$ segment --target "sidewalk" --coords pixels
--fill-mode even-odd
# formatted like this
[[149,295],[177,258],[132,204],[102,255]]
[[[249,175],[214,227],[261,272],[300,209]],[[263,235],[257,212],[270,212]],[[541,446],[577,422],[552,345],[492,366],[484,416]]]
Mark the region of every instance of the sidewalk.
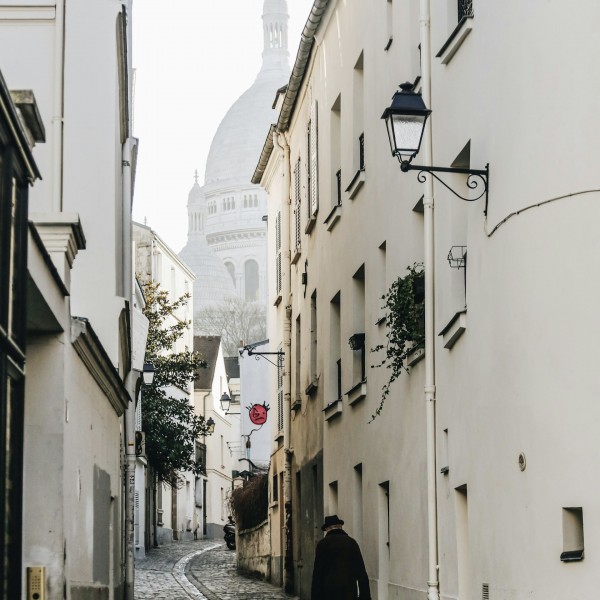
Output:
[[188,542],[178,542],[152,549],[144,559],[136,561],[135,570],[135,600],[247,600],[251,599],[264,600],[298,600],[268,583],[243,577],[237,574],[235,567],[235,552],[227,549],[221,540],[200,540]]

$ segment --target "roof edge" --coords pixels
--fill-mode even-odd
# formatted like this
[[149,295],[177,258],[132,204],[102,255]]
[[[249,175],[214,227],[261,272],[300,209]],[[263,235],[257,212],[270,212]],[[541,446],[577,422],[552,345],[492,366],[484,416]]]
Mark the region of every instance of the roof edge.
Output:
[[289,128],[291,118],[306,71],[314,41],[315,34],[322,20],[323,15],[329,4],[330,0],[314,0],[312,8],[301,35],[301,39],[290,79],[286,90],[278,120],[275,126],[271,126],[255,171],[250,182],[257,184],[260,183],[273,149],[273,143],[272,136],[274,131],[283,132]]

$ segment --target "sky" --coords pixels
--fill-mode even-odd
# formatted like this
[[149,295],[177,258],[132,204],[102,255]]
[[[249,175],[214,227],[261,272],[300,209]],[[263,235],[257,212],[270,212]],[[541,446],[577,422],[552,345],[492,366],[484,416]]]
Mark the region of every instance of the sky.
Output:
[[[133,135],[140,139],[133,209],[134,220],[146,223],[178,253],[185,244],[187,233],[187,196],[194,182],[194,172],[198,170],[199,184],[203,185],[205,164],[211,142],[219,124],[230,106],[253,82],[260,69],[263,41],[261,17],[264,0],[135,0],[133,4],[132,27],[133,43],[132,60],[135,71]],[[310,12],[313,0],[288,0],[290,16],[289,29],[290,67],[294,62],[302,30]]]

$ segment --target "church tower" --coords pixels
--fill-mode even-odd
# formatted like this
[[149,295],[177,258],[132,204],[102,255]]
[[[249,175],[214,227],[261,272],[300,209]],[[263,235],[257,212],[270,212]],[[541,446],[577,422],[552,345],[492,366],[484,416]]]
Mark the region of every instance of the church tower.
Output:
[[[288,25],[289,18],[287,0],[264,0],[262,17],[263,39],[262,66],[252,86],[243,93],[227,112],[219,126],[212,142],[206,164],[203,185],[199,185],[197,176],[188,198],[188,242],[179,255],[198,276],[194,288],[195,314],[223,300],[224,289],[221,275],[226,272],[232,291],[241,301],[267,303],[267,250],[266,227],[263,216],[267,214],[267,198],[264,189],[250,181],[263,145],[265,133],[278,116],[272,106],[277,90],[289,81]],[[219,289],[214,289],[204,276],[208,249],[219,258],[223,269],[219,273]]]

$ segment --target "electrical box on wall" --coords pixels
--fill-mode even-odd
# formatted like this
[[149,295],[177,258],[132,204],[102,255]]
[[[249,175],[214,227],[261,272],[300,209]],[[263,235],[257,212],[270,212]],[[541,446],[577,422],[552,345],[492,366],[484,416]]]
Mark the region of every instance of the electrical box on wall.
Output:
[[27,567],[27,600],[45,600],[46,596],[45,594],[46,580],[45,567],[41,566]]

